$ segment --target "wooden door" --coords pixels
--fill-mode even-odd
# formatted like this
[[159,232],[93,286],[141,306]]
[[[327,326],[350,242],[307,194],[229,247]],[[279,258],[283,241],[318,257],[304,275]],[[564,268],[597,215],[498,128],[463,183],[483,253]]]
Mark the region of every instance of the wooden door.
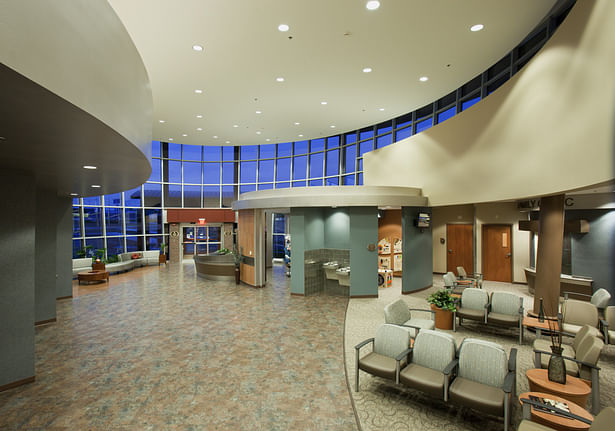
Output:
[[510,225],[483,225],[482,230],[482,266],[483,278],[486,280],[506,282],[512,282],[512,239],[511,232],[512,230]]
[[473,258],[473,228],[472,224],[447,224],[447,270],[457,275],[457,267],[462,266],[468,274],[474,273]]

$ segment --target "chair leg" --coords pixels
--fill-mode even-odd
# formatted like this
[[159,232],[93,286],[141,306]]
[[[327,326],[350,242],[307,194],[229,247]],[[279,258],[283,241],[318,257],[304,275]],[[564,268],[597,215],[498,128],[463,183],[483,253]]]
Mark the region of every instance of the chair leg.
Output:
[[534,365],[534,367],[540,369],[541,367],[541,354],[537,352],[535,352]]
[[504,407],[504,431],[508,431],[510,420],[510,410],[509,412],[510,406],[510,396],[507,396],[507,399],[505,400]]
[[356,362],[355,360],[356,366],[355,385],[355,392],[359,392],[359,352],[357,348],[356,353]]
[[595,368],[591,368],[591,376],[592,386],[591,390],[592,402],[592,414],[597,415],[600,411],[600,399],[599,376],[599,371]]

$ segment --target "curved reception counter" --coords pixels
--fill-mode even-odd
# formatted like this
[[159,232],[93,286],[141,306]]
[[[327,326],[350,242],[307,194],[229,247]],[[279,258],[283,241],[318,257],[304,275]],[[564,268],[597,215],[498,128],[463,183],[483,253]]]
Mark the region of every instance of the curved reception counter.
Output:
[[197,275],[212,280],[234,280],[235,276],[235,269],[234,256],[231,254],[224,255],[212,254],[195,254],[194,259]]

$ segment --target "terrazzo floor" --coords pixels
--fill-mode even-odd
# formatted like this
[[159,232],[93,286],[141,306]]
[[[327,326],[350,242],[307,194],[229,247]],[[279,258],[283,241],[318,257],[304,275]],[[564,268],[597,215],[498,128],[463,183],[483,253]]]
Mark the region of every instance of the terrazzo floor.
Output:
[[167,266],[143,268],[110,277],[110,283],[76,290],[84,295],[57,303],[57,323],[36,328],[36,382],[0,393],[0,430],[140,430],[157,429],[206,430],[356,430],[357,423],[348,393],[343,360],[343,332],[347,299],[335,297],[291,297],[283,267],[275,267],[266,288],[255,289],[228,282],[213,282],[196,277],[193,264],[171,264]]

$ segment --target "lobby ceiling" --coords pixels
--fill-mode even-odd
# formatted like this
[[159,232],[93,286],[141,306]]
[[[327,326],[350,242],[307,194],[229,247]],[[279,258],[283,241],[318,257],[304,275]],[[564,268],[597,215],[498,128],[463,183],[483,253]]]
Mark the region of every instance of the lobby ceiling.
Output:
[[[223,0],[183,0],[175,3],[165,0],[109,0],[141,54],[150,79],[153,97],[153,139],[196,145],[242,145],[297,141],[345,132],[374,124],[414,110],[447,94],[488,68],[520,42],[550,11],[557,0],[381,0],[378,10],[366,10],[366,0]],[[469,31],[475,23],[485,26],[480,32]],[[288,31],[278,31],[279,24],[289,25]],[[202,51],[193,50],[194,45],[202,46]]]

